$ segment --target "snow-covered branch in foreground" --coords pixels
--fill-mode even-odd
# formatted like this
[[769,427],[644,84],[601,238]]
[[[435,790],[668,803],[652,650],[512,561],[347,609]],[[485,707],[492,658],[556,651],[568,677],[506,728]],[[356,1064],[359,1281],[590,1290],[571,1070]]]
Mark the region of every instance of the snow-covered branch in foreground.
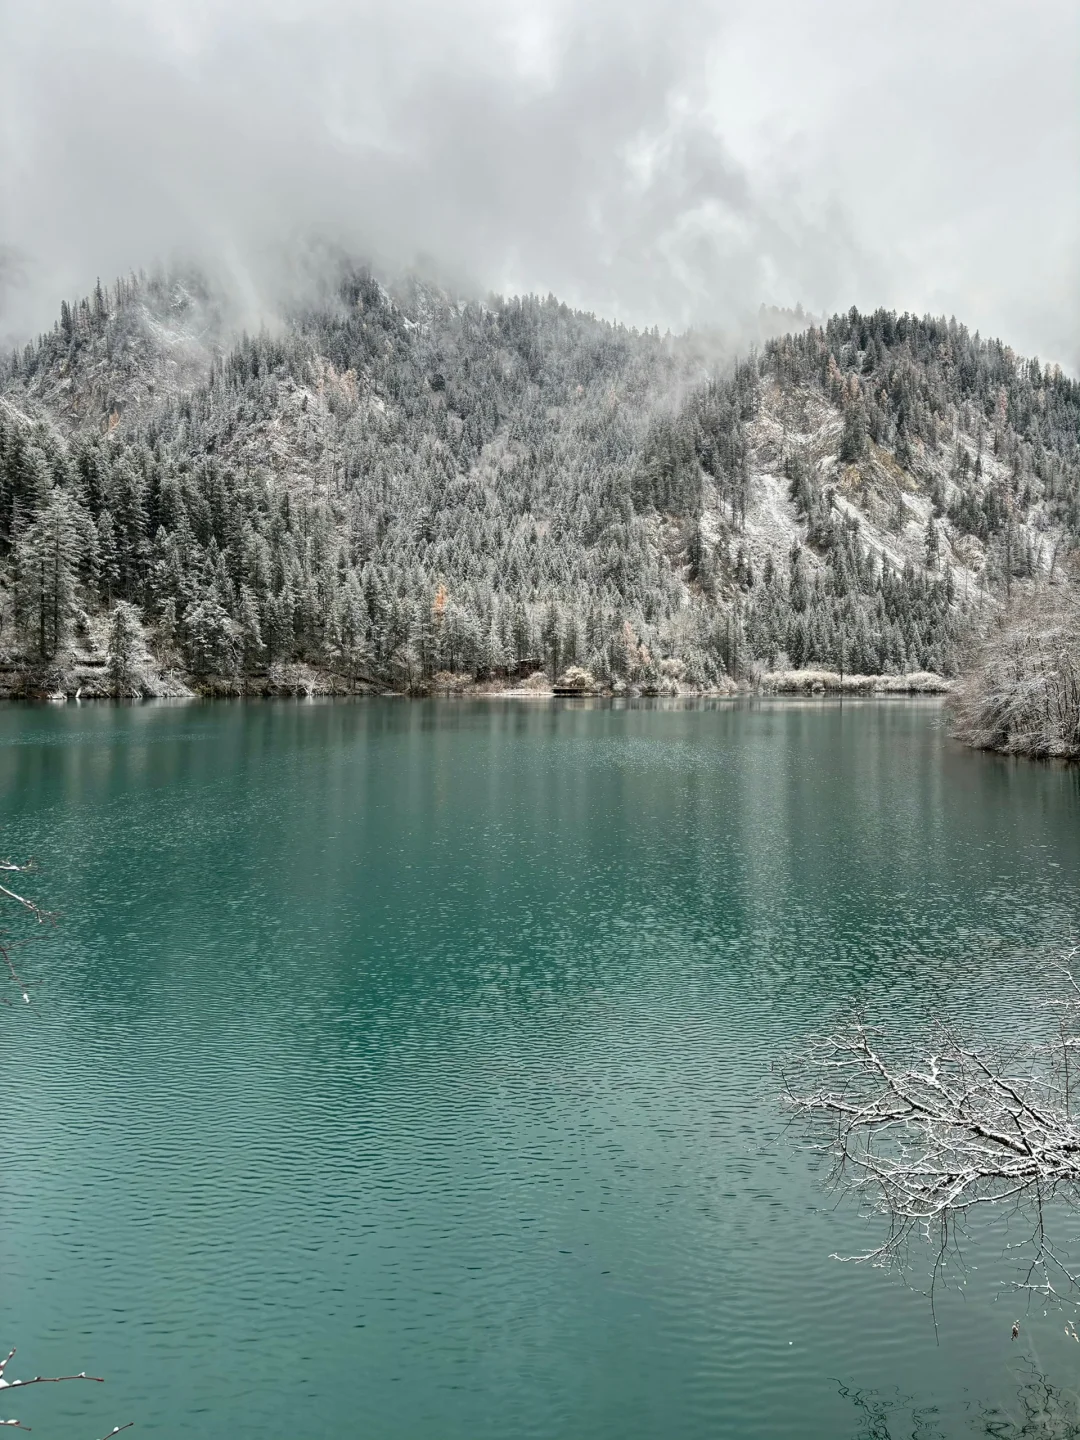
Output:
[[[0,904],[14,905],[22,918],[31,917],[40,924],[52,919],[51,915],[26,896],[16,891],[6,884],[0,882]],[[8,979],[18,990],[24,1002],[29,1003],[30,997],[27,985],[17,972],[11,952],[11,943],[5,931],[0,930],[0,966],[7,974]],[[33,863],[19,864],[3,859],[0,863],[0,874],[6,876],[11,874],[20,875],[33,870]],[[3,1003],[10,1003],[5,996],[0,996]],[[2,1378],[2,1367],[0,1367],[0,1378]]]
[[[94,1383],[103,1383],[102,1377],[90,1376],[83,1372],[77,1374],[61,1376],[37,1376],[24,1380],[9,1380],[6,1376],[6,1369],[16,1352],[14,1346],[0,1364],[0,1390],[8,1390],[25,1388],[32,1385],[59,1383],[82,1380]],[[0,1426],[10,1428],[31,1429],[15,1419],[0,1419]],[[108,1440],[125,1430],[131,1428],[134,1422],[130,1422],[126,1425],[115,1427],[103,1440]]]
[[1023,1221],[1023,1240],[1009,1247],[1021,1256],[1020,1287],[1049,1296],[1080,1295],[1080,1274],[1053,1244],[1046,1225],[1051,1203],[1080,1204],[1080,1123],[1075,1113],[1080,1087],[1080,987],[1066,969],[1067,997],[1054,1007],[1055,1032],[1048,1043],[1019,1052],[968,1043],[954,1027],[938,1025],[927,1053],[914,1060],[901,1058],[886,1031],[857,1019],[844,1031],[814,1040],[785,1079],[789,1105],[806,1124],[811,1145],[830,1163],[829,1182],[837,1192],[854,1196],[868,1215],[882,1217],[886,1229],[881,1244],[859,1255],[835,1257],[888,1265],[903,1264],[912,1239],[925,1240],[936,1248],[935,1280],[957,1243],[965,1221],[977,1211],[1006,1207]]

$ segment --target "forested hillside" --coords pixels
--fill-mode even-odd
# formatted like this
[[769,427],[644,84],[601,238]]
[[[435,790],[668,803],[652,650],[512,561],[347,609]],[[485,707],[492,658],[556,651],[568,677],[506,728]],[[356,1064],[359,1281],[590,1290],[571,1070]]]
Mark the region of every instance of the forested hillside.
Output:
[[363,681],[422,689],[439,673],[484,680],[583,665],[606,684],[711,686],[760,666],[818,666],[870,674],[919,669],[955,672],[971,615],[1014,587],[1066,579],[1068,550],[1080,536],[1080,385],[945,321],[852,312],[728,362],[700,339],[626,330],[537,297],[462,304],[417,282],[393,297],[367,273],[348,273],[329,301],[293,314],[276,329],[229,344],[208,296],[191,282],[130,280],[63,310],[53,330],[0,368],[0,647],[7,670],[37,687],[65,687],[103,661],[112,624],[115,685],[156,672],[249,686],[306,664],[347,686]]

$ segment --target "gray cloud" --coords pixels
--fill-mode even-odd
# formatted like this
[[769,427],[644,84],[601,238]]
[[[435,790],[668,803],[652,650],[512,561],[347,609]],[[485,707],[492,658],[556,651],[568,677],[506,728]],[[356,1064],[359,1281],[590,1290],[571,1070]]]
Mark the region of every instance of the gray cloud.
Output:
[[178,255],[193,255],[232,284],[248,319],[263,313],[288,282],[287,267],[317,236],[397,270],[424,254],[469,288],[538,289],[637,324],[729,324],[764,301],[821,310],[879,304],[948,311],[1019,346],[1077,364],[1079,218],[1076,7],[1070,0],[865,4],[792,0],[533,0],[532,6],[484,0],[172,0],[104,0],[93,8],[74,0],[0,1],[0,251],[21,261],[0,270],[0,334],[20,335],[51,321],[61,296],[85,291],[95,279]]

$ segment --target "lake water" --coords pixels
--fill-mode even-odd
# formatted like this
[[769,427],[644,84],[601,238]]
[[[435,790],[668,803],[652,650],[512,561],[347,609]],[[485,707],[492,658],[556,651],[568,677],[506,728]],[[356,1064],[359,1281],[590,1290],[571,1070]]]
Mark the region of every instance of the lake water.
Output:
[[368,701],[0,709],[3,853],[41,861],[32,889],[63,916],[19,961],[39,984],[33,1006],[4,1012],[0,1342],[18,1344],[23,1374],[87,1368],[107,1386],[40,1387],[3,1406],[45,1436],[96,1436],[131,1418],[144,1436],[401,1440],[638,1439],[974,1435],[993,1406],[1018,1425],[1038,1373],[1068,1392],[1080,1368],[1059,1313],[1030,1312],[993,1283],[1009,1272],[990,1242],[972,1247],[967,1283],[939,1301],[937,1339],[928,1303],[896,1277],[829,1259],[877,1234],[827,1198],[783,1120],[774,1065],[853,997],[912,1033],[942,1010],[992,1034],[1036,1026],[1053,959],[1080,927],[1080,784],[1076,772],[971,753],[947,739],[936,703],[781,701],[652,704]]

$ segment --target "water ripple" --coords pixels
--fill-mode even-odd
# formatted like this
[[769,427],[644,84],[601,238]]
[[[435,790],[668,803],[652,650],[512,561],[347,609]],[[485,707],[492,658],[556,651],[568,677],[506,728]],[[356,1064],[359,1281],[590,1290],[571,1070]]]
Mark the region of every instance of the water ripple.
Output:
[[[857,1435],[863,1420],[850,1394],[872,1391],[940,1408],[942,1433],[963,1435],[980,1402],[1003,1398],[1015,1382],[992,1242],[975,1253],[965,1293],[945,1301],[937,1347],[926,1303],[888,1277],[828,1260],[865,1236],[857,1216],[833,1212],[781,1126],[772,1064],[852,997],[913,1032],[943,1008],[988,1031],[1035,1024],[1052,952],[1074,934],[1080,909],[1080,794],[1070,772],[997,761],[950,745],[931,706],[510,707],[371,704],[6,710],[0,717],[0,775],[10,852],[42,858],[38,889],[65,913],[53,942],[32,952],[38,1004],[6,1020],[3,1271],[7,1330],[33,1370],[85,1368],[110,1377],[103,1393],[42,1395],[29,1419],[40,1434],[137,1417],[140,1433],[159,1436],[590,1437],[630,1440]],[[1070,1359],[1037,1315],[1027,1323],[1048,1365]]]

